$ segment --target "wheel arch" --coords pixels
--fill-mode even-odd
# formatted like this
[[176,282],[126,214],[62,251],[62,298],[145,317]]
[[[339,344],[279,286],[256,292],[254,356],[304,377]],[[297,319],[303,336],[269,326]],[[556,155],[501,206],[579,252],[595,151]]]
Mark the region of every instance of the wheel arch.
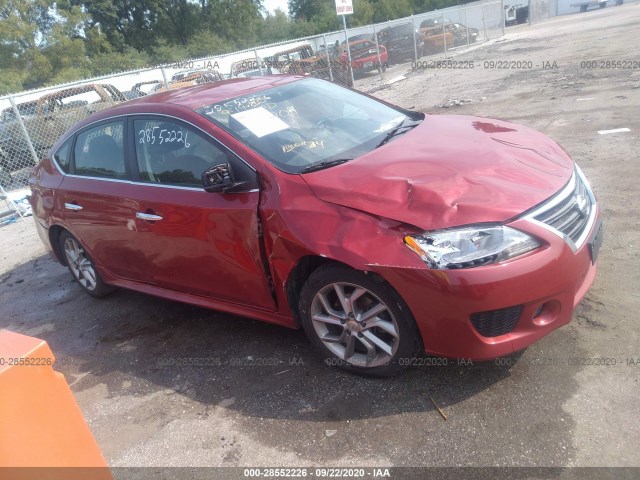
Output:
[[[377,272],[367,269],[358,269],[342,262],[330,260],[322,263],[308,273],[311,283],[307,282],[300,294],[302,307],[299,315],[305,315],[299,321],[311,343],[315,345],[326,358],[336,355],[349,363],[348,359],[340,357],[340,354],[325,345],[319,346],[323,342],[322,335],[312,325],[314,295],[317,295],[318,289],[336,282],[345,282],[350,283],[354,286],[359,285],[385,305],[396,318],[399,326],[403,332],[398,338],[402,339],[398,346],[399,350],[392,352],[388,362],[382,365],[374,365],[370,367],[375,370],[356,370],[366,375],[381,376],[393,375],[404,369],[397,370],[397,358],[411,358],[419,352],[424,352],[424,343],[418,326],[411,310],[404,300],[390,283]],[[347,365],[341,363],[337,365],[350,371],[363,365]],[[342,321],[342,329],[347,328]]]
[[60,243],[60,237],[63,232],[71,233],[67,229],[59,225],[55,224],[49,228],[49,239],[52,250],[56,258],[61,265],[67,266],[66,258],[61,250]]
[[299,259],[289,273],[286,283],[286,296],[289,307],[295,323],[297,327],[301,326],[298,308],[298,299],[303,286],[313,272],[322,266],[330,264],[342,265],[351,268],[350,266],[342,262],[329,258],[318,255],[305,255]]
[[404,300],[390,282],[389,282],[377,272],[370,270],[361,270],[341,261],[331,258],[318,255],[305,255],[299,259],[288,275],[286,283],[286,297],[292,316],[297,327],[301,327],[298,305],[300,293],[305,283],[314,272],[321,267],[328,265],[342,266],[352,270],[361,272],[371,276],[375,280],[386,285],[392,292],[402,306],[413,318],[413,314]]

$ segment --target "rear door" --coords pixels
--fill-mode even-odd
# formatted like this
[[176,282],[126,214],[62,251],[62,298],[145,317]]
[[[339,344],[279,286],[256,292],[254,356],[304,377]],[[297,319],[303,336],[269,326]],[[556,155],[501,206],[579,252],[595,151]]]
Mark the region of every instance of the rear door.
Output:
[[124,149],[127,138],[126,120],[120,118],[98,123],[84,129],[76,135],[69,166],[69,171],[60,185],[58,208],[66,226],[81,243],[96,262],[115,276],[138,281],[145,281],[146,272],[144,266],[140,261],[140,253],[135,251],[136,230],[134,209],[130,197],[132,190]]
[[[140,116],[131,118],[131,135],[135,145],[134,177],[136,181],[132,198],[135,208],[138,251],[145,257],[143,261],[153,284],[176,291],[274,310],[275,306],[263,256],[258,215],[259,193],[256,172],[238,157],[207,134],[194,126],[172,117],[154,116]],[[201,175],[207,168],[229,161],[237,180],[246,182],[240,190],[234,193],[206,193],[201,186]]]

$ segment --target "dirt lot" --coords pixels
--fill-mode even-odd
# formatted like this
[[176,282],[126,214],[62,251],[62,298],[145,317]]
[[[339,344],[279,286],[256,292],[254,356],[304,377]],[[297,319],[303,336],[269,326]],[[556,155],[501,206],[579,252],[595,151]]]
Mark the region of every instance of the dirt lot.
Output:
[[[605,220],[605,241],[594,286],[575,313],[573,323],[553,333],[509,362],[460,365],[451,360],[446,367],[414,367],[403,376],[387,380],[364,379],[327,368],[311,350],[302,333],[125,291],[97,301],[82,293],[67,271],[45,256],[31,220],[1,228],[0,327],[46,339],[57,356],[56,368],[66,376],[108,462],[113,466],[236,466],[259,465],[292,466],[640,466],[640,335],[640,267],[639,142],[640,122],[640,69],[581,68],[581,61],[604,60],[639,61],[637,46],[640,3],[548,20],[540,25],[508,28],[506,38],[459,53],[452,59],[475,61],[474,68],[423,69],[409,73],[406,64],[387,71],[387,79],[403,74],[408,78],[377,90],[374,94],[404,106],[438,114],[468,114],[507,119],[536,128],[556,139],[580,163],[599,197]],[[532,62],[533,68],[492,69],[486,62],[504,60]],[[183,357],[212,359],[208,367],[166,365]],[[631,132],[600,135],[596,131],[626,127]],[[444,422],[429,399],[430,395],[449,416]],[[611,359],[608,366],[586,365],[593,358]],[[445,109],[440,105],[462,103]],[[588,359],[571,365],[573,359]]]

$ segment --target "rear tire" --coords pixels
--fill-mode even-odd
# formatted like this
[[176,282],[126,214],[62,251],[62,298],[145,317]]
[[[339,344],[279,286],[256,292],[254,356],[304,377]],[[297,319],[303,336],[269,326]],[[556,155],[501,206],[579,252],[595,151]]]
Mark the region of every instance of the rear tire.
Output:
[[60,234],[59,241],[60,250],[63,254],[68,268],[74,278],[79,284],[85,292],[94,297],[99,298],[111,293],[116,288],[104,283],[95,266],[94,262],[84,248],[76,238],[68,232],[65,231]]
[[303,328],[310,341],[323,356],[327,364],[360,374],[383,377],[401,373],[410,365],[421,345],[415,322],[407,306],[395,291],[376,275],[357,271],[344,266],[331,264],[321,267],[312,273],[302,288],[299,301],[299,312]]

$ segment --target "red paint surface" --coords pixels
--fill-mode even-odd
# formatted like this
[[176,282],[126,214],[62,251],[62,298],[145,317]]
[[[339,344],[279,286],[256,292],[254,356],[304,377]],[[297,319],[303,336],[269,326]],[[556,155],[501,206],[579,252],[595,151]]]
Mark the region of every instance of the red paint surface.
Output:
[[[351,58],[351,65],[354,70],[359,70],[370,67],[375,69],[378,64],[386,64],[388,60],[388,53],[385,47],[381,45],[376,46],[375,43],[368,40],[360,40],[358,41],[350,42]],[[349,60],[346,51],[343,46],[343,50],[339,57],[340,63],[347,65]],[[370,44],[371,47],[361,52],[360,50],[365,44]]]
[[[275,76],[234,80],[170,91],[139,99],[91,116],[75,128],[112,115],[155,113],[177,116],[207,131],[257,170],[260,180],[260,191],[237,194],[219,194],[152,187],[128,182],[102,182],[61,175],[47,157],[32,174],[32,202],[40,236],[47,245],[51,226],[65,227],[83,242],[106,282],[152,294],[296,328],[287,297],[287,285],[293,268],[306,256],[323,257],[381,275],[404,299],[416,320],[426,350],[440,355],[487,359],[521,349],[570,320],[573,307],[590,286],[595,274],[586,245],[575,254],[558,236],[530,222],[512,219],[552,196],[566,184],[573,171],[573,162],[555,142],[535,131],[506,122],[462,116],[427,116],[421,125],[368,154],[341,165],[305,175],[284,174],[240,142],[193,111],[204,105],[289,82],[301,77]],[[402,243],[405,234],[480,222],[506,223],[536,236],[544,247],[501,264],[462,270],[431,270]],[[470,314],[524,303],[523,319],[512,333],[494,338],[480,337],[469,321]],[[548,322],[535,323],[530,319],[540,304],[554,301],[561,305]],[[135,219],[135,211],[155,212],[167,219],[157,223]],[[64,202],[84,202],[81,213],[64,211]]]

